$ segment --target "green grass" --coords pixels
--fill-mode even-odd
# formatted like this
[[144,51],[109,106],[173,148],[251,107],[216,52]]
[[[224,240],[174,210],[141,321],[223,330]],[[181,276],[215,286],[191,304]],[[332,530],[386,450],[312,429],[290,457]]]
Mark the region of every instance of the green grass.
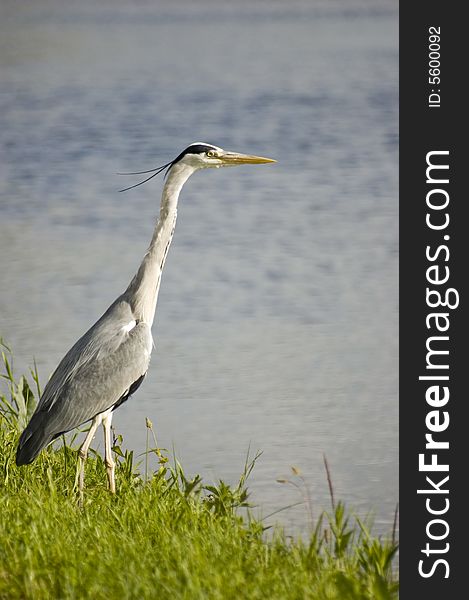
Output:
[[63,441],[44,451],[31,466],[16,468],[14,458],[18,436],[34,407],[39,390],[37,372],[15,380],[10,367],[11,357],[4,347],[2,376],[6,393],[0,396],[0,599],[41,598],[224,599],[362,599],[385,600],[397,598],[398,585],[392,565],[397,546],[392,539],[375,538],[361,521],[346,511],[343,504],[332,499],[332,511],[322,515],[309,536],[292,540],[278,528],[267,534],[263,523],[252,516],[248,506],[246,482],[257,457],[247,461],[238,485],[230,486],[221,481],[215,486],[204,486],[199,476],[187,477],[177,461],[171,466],[164,452],[156,447],[151,423],[147,421],[147,455],[142,464],[143,476],[138,473],[132,452],[122,450],[119,437],[115,446],[117,495],[111,496],[107,490],[104,464],[100,456],[92,452],[86,467],[84,504],[81,508],[75,486],[76,450]]

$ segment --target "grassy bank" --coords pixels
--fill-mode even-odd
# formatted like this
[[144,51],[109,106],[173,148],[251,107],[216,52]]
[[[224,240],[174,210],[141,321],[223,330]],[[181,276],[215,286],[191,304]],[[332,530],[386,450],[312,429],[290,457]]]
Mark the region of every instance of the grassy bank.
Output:
[[[236,487],[220,482],[215,486],[205,486],[198,476],[187,477],[178,463],[172,465],[153,442],[149,444],[148,465],[143,462],[141,476],[136,470],[133,453],[121,450],[119,439],[115,445],[117,494],[112,497],[106,490],[105,468],[100,455],[92,454],[87,462],[84,505],[80,508],[74,483],[76,471],[76,451],[64,443],[49,448],[29,467],[16,468],[14,458],[18,436],[36,402],[38,381],[35,373],[15,380],[10,368],[10,357],[4,352],[3,378],[5,394],[0,395],[0,598],[55,598],[262,599],[360,599],[387,600],[397,597],[397,583],[392,573],[392,561],[396,548],[393,541],[377,539],[339,503],[321,517],[308,538],[290,540],[279,529],[267,536],[264,525],[249,514],[246,481],[255,461],[248,462]],[[147,432],[153,434],[149,421]]]

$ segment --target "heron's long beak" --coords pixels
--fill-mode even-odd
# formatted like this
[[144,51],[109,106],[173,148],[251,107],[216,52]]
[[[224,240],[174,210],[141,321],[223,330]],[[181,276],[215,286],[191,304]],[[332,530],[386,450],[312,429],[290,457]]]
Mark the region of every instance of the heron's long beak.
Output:
[[243,164],[253,164],[274,163],[278,161],[268,158],[253,155],[249,155],[232,152],[224,152],[222,156],[219,156],[219,158],[222,162],[223,166],[233,166]]

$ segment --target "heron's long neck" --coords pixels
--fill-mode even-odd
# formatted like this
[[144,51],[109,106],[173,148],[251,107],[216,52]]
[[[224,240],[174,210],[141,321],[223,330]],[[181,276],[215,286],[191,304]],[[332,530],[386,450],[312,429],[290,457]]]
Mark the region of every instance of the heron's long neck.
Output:
[[166,258],[173,236],[176,223],[178,199],[182,186],[194,171],[193,167],[175,164],[169,173],[162,194],[159,218],[156,224],[150,245],[137,272],[126,291],[124,295],[131,306],[135,319],[144,321],[151,326],[153,322],[159,290],[162,273]]

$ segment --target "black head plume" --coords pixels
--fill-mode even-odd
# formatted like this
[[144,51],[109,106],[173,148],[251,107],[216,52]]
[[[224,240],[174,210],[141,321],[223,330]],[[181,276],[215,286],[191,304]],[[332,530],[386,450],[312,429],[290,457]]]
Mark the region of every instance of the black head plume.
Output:
[[169,169],[173,165],[174,161],[173,161],[157,168],[145,171],[136,172],[132,172],[118,173],[118,175],[136,175],[152,173],[149,177],[138,183],[128,187],[119,190],[119,192],[124,192],[134,188],[143,184],[159,174],[166,169],[165,178]]
[[164,177],[166,177],[170,168],[188,154],[201,154],[213,150],[219,149],[211,145],[200,142],[197,142],[190,145],[173,160],[166,164],[155,169],[137,172],[133,172],[117,173],[120,175],[136,175],[152,173],[149,177],[138,183],[120,190],[118,192],[124,192],[139,186],[145,183],[162,172],[165,171]]

